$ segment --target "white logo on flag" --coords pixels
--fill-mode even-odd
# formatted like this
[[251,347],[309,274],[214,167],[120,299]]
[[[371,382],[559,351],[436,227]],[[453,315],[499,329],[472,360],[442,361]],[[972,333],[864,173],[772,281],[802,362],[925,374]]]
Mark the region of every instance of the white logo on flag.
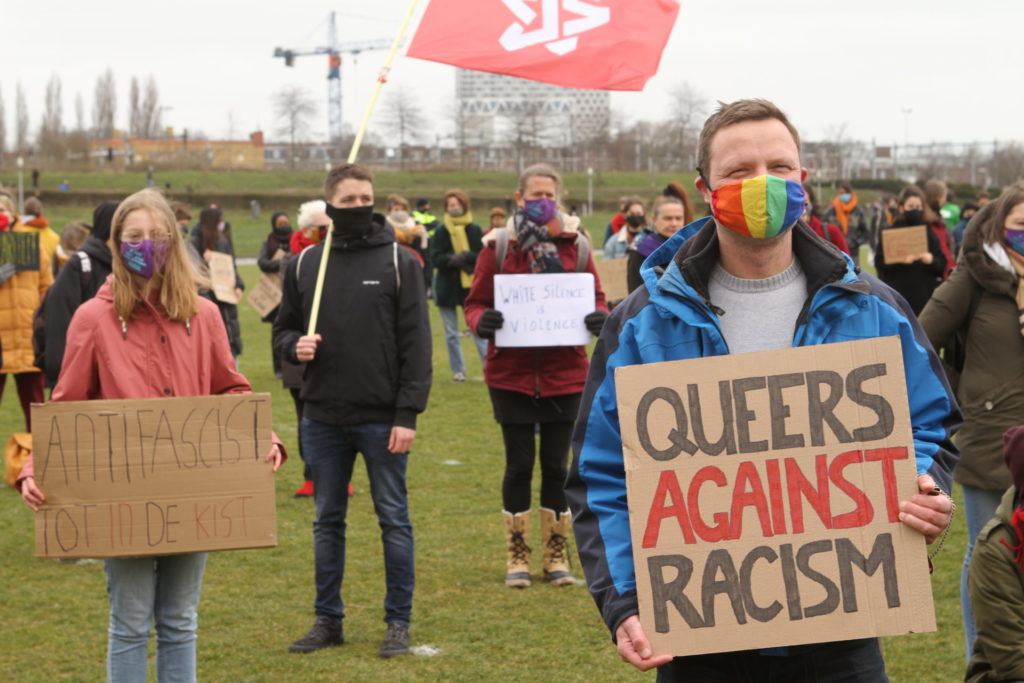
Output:
[[[541,44],[554,54],[561,56],[574,51],[578,45],[578,35],[609,23],[611,14],[610,8],[596,6],[583,0],[501,0],[521,23],[515,22],[506,29],[499,40],[503,48],[510,52]],[[537,11],[529,5],[541,2],[541,26],[533,30],[526,29],[538,16]],[[561,12],[573,13],[581,18],[561,21]]]

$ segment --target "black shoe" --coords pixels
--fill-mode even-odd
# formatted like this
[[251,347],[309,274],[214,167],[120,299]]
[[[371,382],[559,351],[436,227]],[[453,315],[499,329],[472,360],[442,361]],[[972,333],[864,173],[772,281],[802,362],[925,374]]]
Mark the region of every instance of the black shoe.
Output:
[[382,658],[390,658],[409,653],[409,634],[407,626],[397,623],[389,623],[388,628],[379,650],[379,656]]
[[298,653],[309,653],[326,647],[343,645],[342,627],[339,620],[323,616],[318,616],[312,627],[306,635],[289,646],[289,652]]

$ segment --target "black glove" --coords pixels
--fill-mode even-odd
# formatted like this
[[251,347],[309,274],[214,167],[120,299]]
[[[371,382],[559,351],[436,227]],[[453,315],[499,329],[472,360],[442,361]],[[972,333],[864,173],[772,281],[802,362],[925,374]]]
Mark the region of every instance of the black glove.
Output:
[[446,265],[450,268],[461,268],[462,258],[461,252],[459,253],[455,253],[448,257]]
[[486,309],[481,315],[477,323],[477,335],[483,338],[493,338],[496,331],[502,328],[504,321],[502,313],[494,309]]
[[604,325],[609,315],[607,312],[600,310],[596,310],[584,317],[584,323],[589,332],[595,336],[599,336]]

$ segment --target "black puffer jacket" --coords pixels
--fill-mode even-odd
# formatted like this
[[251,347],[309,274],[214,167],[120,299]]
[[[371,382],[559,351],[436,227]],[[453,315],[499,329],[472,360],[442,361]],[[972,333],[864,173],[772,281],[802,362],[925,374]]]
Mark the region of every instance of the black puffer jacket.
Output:
[[1018,277],[997,264],[985,252],[979,229],[993,214],[990,203],[975,215],[965,232],[962,252],[957,267],[946,281],[937,288],[918,318],[934,348],[941,348],[968,319],[972,296],[976,297],[977,305],[966,340],[965,364],[957,388],[957,398],[964,416],[964,423],[955,440],[962,454],[953,476],[960,483],[991,491],[1003,491],[1012,484],[1010,474],[1004,462],[1002,435],[1009,428],[1024,423],[1024,343],[1014,297],[1018,284]]
[[[380,214],[375,214],[373,224],[365,235],[339,236],[336,231],[327,268],[316,333],[323,337],[314,360],[306,364],[301,394],[304,403],[304,416],[320,422],[345,425],[384,422],[415,429],[417,415],[426,408],[431,382],[431,337],[422,268],[413,253],[398,246]],[[323,243],[305,249],[288,264],[283,285],[283,297],[274,328],[275,352],[296,363],[295,344],[308,327],[319,266],[324,250]]]

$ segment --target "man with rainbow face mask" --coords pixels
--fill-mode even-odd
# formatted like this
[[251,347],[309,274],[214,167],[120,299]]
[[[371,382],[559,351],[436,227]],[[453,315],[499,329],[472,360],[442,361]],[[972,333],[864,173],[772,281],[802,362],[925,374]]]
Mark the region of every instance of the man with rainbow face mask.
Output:
[[951,473],[959,455],[949,439],[960,420],[960,413],[932,348],[905,301],[875,277],[858,272],[850,258],[820,238],[801,220],[805,202],[799,136],[782,111],[766,100],[743,100],[723,105],[706,121],[699,140],[697,185],[713,215],[689,224],[652,253],[641,267],[642,285],[617,307],[603,329],[594,352],[573,439],[574,458],[566,486],[580,556],[590,590],[625,662],[643,670],[659,667],[658,681],[886,681],[885,668],[877,638],[673,658],[653,651],[639,621],[620,427],[614,384],[615,368],[638,364],[824,344],[848,340],[897,335],[901,337],[916,451],[918,494],[900,504],[900,521],[924,534],[929,544],[939,537],[951,519]]

